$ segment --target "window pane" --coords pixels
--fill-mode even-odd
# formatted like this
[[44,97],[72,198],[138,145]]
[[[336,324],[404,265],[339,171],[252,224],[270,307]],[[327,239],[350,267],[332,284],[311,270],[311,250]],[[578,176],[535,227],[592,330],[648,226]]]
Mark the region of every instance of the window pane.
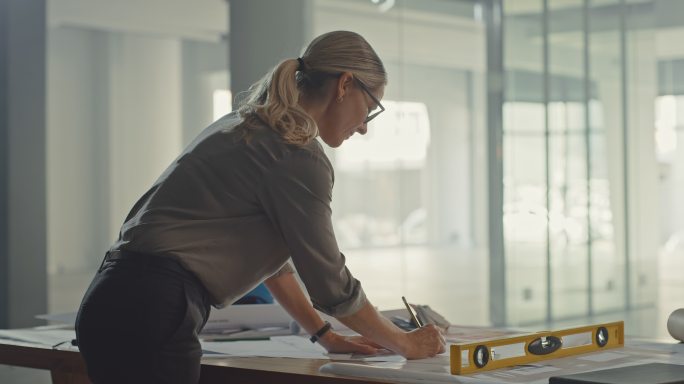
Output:
[[[366,292],[374,304],[382,308],[396,308],[402,293],[416,302],[428,302],[455,322],[488,322],[486,287],[488,283],[484,273],[487,261],[482,249],[487,246],[486,176],[484,112],[485,31],[481,21],[475,19],[475,2],[442,0],[386,2],[318,0],[314,8],[314,35],[337,29],[351,30],[362,34],[373,46],[385,64],[389,79],[382,101],[387,110],[370,123],[366,136],[355,135],[341,146],[328,152],[335,169],[333,216],[336,235],[353,273],[363,282]],[[472,307],[466,311],[454,301]],[[478,300],[472,300],[472,294],[478,294]]]

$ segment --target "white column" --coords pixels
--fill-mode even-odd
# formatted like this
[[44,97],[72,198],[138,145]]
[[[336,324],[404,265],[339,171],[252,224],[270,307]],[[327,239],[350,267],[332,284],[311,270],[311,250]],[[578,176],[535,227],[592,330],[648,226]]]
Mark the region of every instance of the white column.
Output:
[[181,89],[180,42],[173,38],[157,38],[123,33],[110,35],[109,106],[109,129],[110,211],[110,234],[116,235],[126,215],[137,200],[154,182],[163,171],[178,155],[182,149],[181,110],[182,106]]
[[17,327],[26,327],[38,324],[34,316],[45,312],[47,307],[46,268],[46,199],[45,192],[46,176],[45,141],[45,93],[46,7],[45,0],[0,0],[0,328]]
[[230,0],[229,62],[231,89],[234,97],[264,76],[267,72],[282,60],[289,58],[297,58],[301,53],[311,38],[312,13],[311,0]]
[[631,31],[628,47],[628,149],[628,175],[627,188],[628,194],[629,230],[627,237],[630,249],[631,267],[631,299],[634,306],[651,304],[656,294],[656,280],[657,254],[659,246],[659,237],[658,168],[655,151],[654,132],[654,123],[655,119],[654,102],[657,95],[657,66],[653,31]]

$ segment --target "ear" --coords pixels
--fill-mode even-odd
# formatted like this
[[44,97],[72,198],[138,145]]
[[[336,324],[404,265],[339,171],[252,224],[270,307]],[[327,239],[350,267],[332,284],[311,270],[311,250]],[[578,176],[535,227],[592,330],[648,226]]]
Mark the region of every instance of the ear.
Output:
[[337,99],[344,98],[350,90],[353,84],[352,83],[354,78],[352,72],[343,72],[338,79],[337,83],[336,90],[335,98]]

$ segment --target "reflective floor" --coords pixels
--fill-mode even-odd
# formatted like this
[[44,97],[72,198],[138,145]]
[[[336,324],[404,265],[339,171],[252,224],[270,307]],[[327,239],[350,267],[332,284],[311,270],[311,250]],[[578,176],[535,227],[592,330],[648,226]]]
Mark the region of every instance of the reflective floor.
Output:
[[[489,302],[488,261],[486,252],[458,249],[448,249],[436,252],[417,247],[403,250],[350,251],[346,254],[350,270],[362,283],[368,297],[379,308],[395,308],[401,305],[401,295],[406,296],[413,303],[428,304],[443,315],[453,323],[467,325],[489,325]],[[684,307],[684,257],[673,257],[659,261],[656,295],[651,302],[629,310],[615,310],[592,316],[572,316],[547,324],[543,322],[525,322],[522,328],[532,330],[553,329],[578,326],[594,323],[624,320],[626,334],[633,337],[642,337],[666,340],[670,338],[666,328],[667,318],[675,309]],[[565,299],[564,305],[572,306],[577,305],[573,300],[586,302],[586,293],[567,292],[559,295]],[[545,300],[537,298],[536,305],[543,306]],[[516,307],[510,311],[515,315]]]

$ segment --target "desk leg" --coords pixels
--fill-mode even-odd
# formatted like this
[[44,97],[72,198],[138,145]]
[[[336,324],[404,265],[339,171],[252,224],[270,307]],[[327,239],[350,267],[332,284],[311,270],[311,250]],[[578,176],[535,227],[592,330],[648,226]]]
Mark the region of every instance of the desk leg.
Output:
[[83,373],[79,373],[59,371],[53,370],[51,373],[52,383],[55,384],[91,384],[91,383],[87,375]]

